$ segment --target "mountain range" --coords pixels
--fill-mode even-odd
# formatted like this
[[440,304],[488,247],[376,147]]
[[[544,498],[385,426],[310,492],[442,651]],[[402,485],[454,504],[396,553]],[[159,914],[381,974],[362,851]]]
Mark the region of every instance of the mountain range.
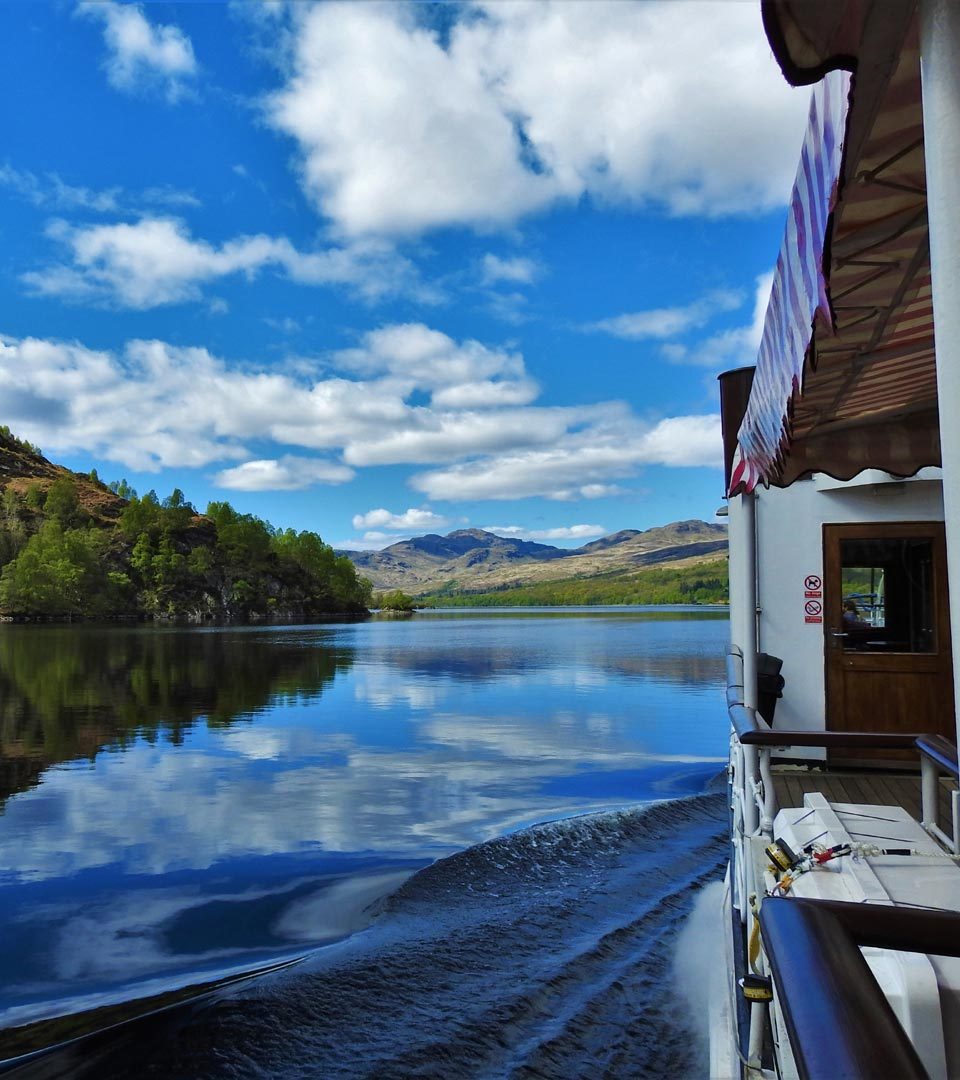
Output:
[[698,520],[687,520],[645,530],[622,530],[573,549],[504,537],[478,529],[457,530],[445,536],[432,534],[401,541],[379,551],[338,551],[352,560],[360,574],[371,580],[376,589],[399,589],[416,597],[437,592],[480,592],[553,581],[643,569],[665,563],[691,565],[727,551],[727,527]]
[[[430,534],[401,541],[379,551],[340,551],[377,590],[400,590],[413,596],[497,593],[516,588],[575,582],[577,587],[594,578],[608,585],[625,576],[631,581],[645,570],[668,566],[681,572],[726,555],[727,535],[725,526],[695,519],[644,530],[625,529],[572,549],[503,536],[477,529],[460,529],[445,536]],[[51,492],[67,484],[74,507],[62,518],[93,526],[107,538],[104,554],[110,568],[131,576],[129,562],[134,538],[121,529],[121,519],[138,501],[134,492],[110,490],[97,476],[74,473],[45,459],[38,450],[0,425],[0,565],[12,560],[52,512]],[[178,519],[174,553],[188,559],[196,547],[217,548],[217,530],[213,521],[185,504],[180,511],[171,511]],[[154,517],[168,513],[156,500],[147,508]]]

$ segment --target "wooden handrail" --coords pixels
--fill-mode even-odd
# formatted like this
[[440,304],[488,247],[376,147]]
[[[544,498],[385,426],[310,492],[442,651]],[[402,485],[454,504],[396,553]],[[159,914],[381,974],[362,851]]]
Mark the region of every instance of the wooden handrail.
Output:
[[928,736],[918,732],[894,733],[792,729],[774,729],[751,708],[743,704],[742,665],[742,651],[736,646],[729,646],[727,652],[727,688],[726,695],[729,717],[739,740],[743,745],[763,747],[796,747],[886,749],[920,749],[957,775],[957,752],[951,743],[939,736]]
[[741,704],[735,704],[728,707],[730,718],[739,740],[743,745],[766,747],[800,746],[830,748],[843,748],[912,749],[921,737],[918,733],[882,733],[874,732],[776,729],[771,727],[751,709]]
[[933,761],[956,778],[960,778],[960,764],[958,764],[958,751],[956,746],[942,735],[934,735],[924,734],[917,737],[916,746],[920,753]]
[[861,945],[960,956],[960,914],[794,898],[766,898],[760,912],[762,935],[800,1079],[895,1077],[899,1080],[921,1080],[929,1075],[859,950]]
[[853,937],[858,947],[871,947],[901,951],[960,957],[960,912],[926,907],[892,906],[827,900],[816,900],[794,897],[804,905],[814,905],[831,913]]

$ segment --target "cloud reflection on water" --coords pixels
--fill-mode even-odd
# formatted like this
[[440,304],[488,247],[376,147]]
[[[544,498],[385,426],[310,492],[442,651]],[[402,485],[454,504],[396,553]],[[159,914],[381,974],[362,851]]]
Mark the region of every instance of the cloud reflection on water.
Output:
[[[123,751],[101,754],[93,765],[52,769],[40,788],[10,800],[0,838],[0,861],[10,880],[63,876],[122,860],[127,873],[159,875],[186,868],[204,868],[231,857],[317,848],[328,851],[353,852],[374,849],[423,857],[435,846],[462,846],[476,840],[486,822],[493,829],[505,813],[565,810],[565,801],[536,795],[545,779],[572,774],[585,767],[642,770],[663,761],[696,762],[720,760],[717,754],[670,754],[663,745],[644,749],[617,718],[595,712],[581,718],[568,712],[532,716],[435,713],[413,727],[408,745],[400,749],[364,746],[351,735],[269,725],[225,731],[205,750],[139,742]],[[650,742],[663,743],[654,731]]]
[[[88,641],[72,656],[70,635],[57,635],[58,658],[53,687],[32,687],[27,665],[4,670],[5,686],[22,694],[8,699],[0,718],[21,748],[41,747],[48,763],[38,785],[9,798],[0,821],[0,911],[15,939],[17,926],[47,945],[47,959],[26,956],[0,1005],[10,1005],[31,986],[36,997],[108,980],[141,979],[197,961],[225,963],[246,949],[320,940],[354,918],[353,900],[383,885],[367,878],[415,865],[527,822],[694,790],[721,760],[724,739],[719,688],[722,623],[690,622],[654,632],[645,624],[593,621],[537,623],[427,619],[420,623],[345,626],[332,631],[189,633],[108,632],[98,640],[104,664],[70,692],[69,681],[97,661]],[[32,663],[37,642],[49,649],[52,638],[17,639],[16,628],[3,628],[1,657]],[[182,945],[187,926],[202,942],[192,951]],[[261,924],[269,908],[268,935],[241,928]],[[90,739],[89,758],[77,760]]]

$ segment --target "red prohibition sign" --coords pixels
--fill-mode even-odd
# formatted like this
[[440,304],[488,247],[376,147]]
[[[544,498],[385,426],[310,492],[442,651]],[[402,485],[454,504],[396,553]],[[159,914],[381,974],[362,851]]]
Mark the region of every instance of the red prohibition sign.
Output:
[[805,579],[805,588],[809,590],[816,590],[820,589],[822,585],[822,581],[820,577],[816,575],[808,575]]
[[805,612],[809,615],[818,615],[822,613],[822,604],[818,601],[812,600],[805,603]]

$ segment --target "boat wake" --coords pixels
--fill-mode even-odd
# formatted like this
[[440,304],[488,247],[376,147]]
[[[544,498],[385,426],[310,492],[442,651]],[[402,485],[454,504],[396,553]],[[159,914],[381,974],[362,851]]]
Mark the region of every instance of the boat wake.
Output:
[[364,1077],[391,1078],[473,1076],[541,1080],[547,1078],[705,1075],[706,1061],[672,968],[678,934],[701,886],[721,875],[726,853],[726,814],[723,794],[706,794],[636,809],[591,815],[532,827],[470,848],[417,872],[385,900],[369,930],[316,952],[298,966],[264,977],[205,1002],[159,1014],[35,1060],[16,1075],[113,1078],[140,1077]]

